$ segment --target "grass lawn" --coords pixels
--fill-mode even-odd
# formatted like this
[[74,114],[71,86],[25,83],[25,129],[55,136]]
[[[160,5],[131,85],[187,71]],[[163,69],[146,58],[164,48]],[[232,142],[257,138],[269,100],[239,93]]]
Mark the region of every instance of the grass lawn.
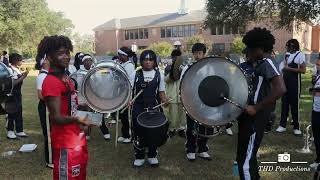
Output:
[[[111,128],[113,141],[105,141],[102,136],[98,128],[93,128],[91,139],[88,144],[89,152],[89,163],[87,171],[87,175],[88,179],[175,179],[239,179],[233,175],[233,164],[236,154],[236,135],[231,137],[224,134],[209,140],[210,152],[213,156],[214,160],[209,162],[198,159],[192,163],[187,161],[184,152],[184,139],[177,136],[167,142],[160,150],[159,159],[161,165],[157,168],[151,168],[146,163],[145,167],[138,169],[132,167],[134,157],[132,145],[126,145],[120,144],[116,150],[114,147],[115,127]],[[25,80],[23,88],[23,104],[24,130],[31,136],[25,139],[10,141],[6,139],[6,134],[4,116],[1,116],[0,147],[0,153],[11,150],[18,150],[21,145],[27,143],[36,143],[38,147],[35,152],[29,153],[17,153],[13,156],[4,158],[0,156],[0,179],[52,179],[52,170],[45,168],[43,152],[42,133],[37,113],[37,107],[38,101],[35,95],[35,77],[30,76]],[[277,134],[274,132],[265,135],[260,150],[259,165],[261,161],[277,161],[277,154],[287,152],[291,154],[291,161],[307,161],[308,163],[299,166],[306,167],[314,160],[315,154],[299,154],[295,150],[302,148],[304,143],[302,137],[295,137],[292,133],[292,127],[288,127],[288,131],[283,134]],[[301,126],[304,132],[306,125],[310,124],[311,109],[312,101],[311,96],[306,92],[310,84],[310,74],[306,74],[303,79],[303,94],[300,107],[301,115]],[[259,172],[263,179],[283,179],[281,180],[311,179],[313,172],[278,172]],[[282,168],[289,166],[294,167],[298,165],[287,163],[281,163]],[[274,129],[279,125],[279,115],[277,117]],[[235,123],[233,128],[234,134],[238,130]],[[277,115],[281,112],[277,107]]]

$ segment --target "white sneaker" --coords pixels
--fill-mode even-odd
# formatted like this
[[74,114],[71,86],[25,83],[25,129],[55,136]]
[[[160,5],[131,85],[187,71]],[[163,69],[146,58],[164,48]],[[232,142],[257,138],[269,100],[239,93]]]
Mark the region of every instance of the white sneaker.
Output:
[[187,153],[187,159],[190,161],[194,161],[196,159],[195,154],[196,153]]
[[310,164],[309,167],[313,169],[317,169],[317,168],[319,164],[320,163],[313,162],[315,163]]
[[8,131],[7,134],[7,138],[10,139],[16,139],[17,137],[14,132],[15,131]]
[[121,137],[120,137],[116,140],[119,142],[123,142],[125,138]]
[[198,156],[203,159],[210,161],[212,160],[211,156],[207,153],[209,152],[201,152],[203,153],[199,153]]
[[16,133],[16,136],[23,137],[28,137],[28,135],[24,132],[18,132],[20,133]]
[[54,167],[54,165],[52,164],[47,163],[46,166],[47,167],[53,169]]
[[293,131],[294,135],[301,135],[302,134],[301,130],[297,129],[294,129]]
[[113,124],[117,123],[116,122],[116,120],[112,120],[108,123]]
[[86,140],[90,140],[90,136],[86,136]]
[[127,138],[123,138],[125,139],[121,142],[124,143],[131,143],[131,139]]
[[134,166],[136,167],[140,167],[144,164],[145,160],[146,159],[135,159],[134,162]]
[[110,140],[111,139],[111,135],[109,134],[104,134],[103,136],[105,140]]
[[276,133],[277,132],[281,133],[286,131],[286,128],[285,128],[281,126],[280,126],[276,129]]
[[233,134],[232,130],[233,129],[230,128],[226,129],[226,133],[230,136],[234,135]]
[[156,157],[154,158],[149,158],[147,159],[149,164],[152,166],[155,166],[159,165],[159,162],[157,158]]

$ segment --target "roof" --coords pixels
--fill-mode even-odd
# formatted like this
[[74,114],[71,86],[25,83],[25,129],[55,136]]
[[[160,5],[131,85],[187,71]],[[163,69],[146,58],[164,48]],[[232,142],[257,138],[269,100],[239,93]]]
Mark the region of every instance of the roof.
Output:
[[94,31],[105,30],[112,30],[117,29],[117,22],[119,23],[118,28],[121,29],[128,29],[140,27],[161,26],[186,23],[195,22],[199,22],[204,21],[205,18],[207,14],[208,13],[204,10],[196,10],[190,12],[186,14],[170,13],[161,14],[145,16],[134,17],[130,18],[118,19],[113,19],[103,24],[98,26],[93,29]]

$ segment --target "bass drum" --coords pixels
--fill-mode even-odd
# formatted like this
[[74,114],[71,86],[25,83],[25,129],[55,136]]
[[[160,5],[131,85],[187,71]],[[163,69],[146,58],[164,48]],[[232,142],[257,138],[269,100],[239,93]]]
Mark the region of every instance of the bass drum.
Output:
[[180,95],[181,101],[186,111],[190,117],[201,125],[212,127],[215,126],[222,126],[236,119],[242,112],[242,110],[222,98],[225,97],[239,104],[244,107],[247,103],[249,91],[248,90],[248,83],[245,75],[241,68],[235,63],[228,59],[220,57],[208,57],[194,63],[189,67],[183,76],[180,85]]
[[1,84],[0,93],[0,103],[2,103],[5,99],[6,97],[12,93],[13,88],[13,84],[12,73],[11,75],[10,71],[6,65],[0,62],[0,86]]
[[[87,71],[79,70],[75,72],[70,75],[70,79],[74,82],[76,90],[79,92],[83,91],[82,90],[82,85],[84,78],[87,73]],[[78,104],[85,104],[86,102],[83,95],[80,93],[78,93]]]
[[82,82],[81,94],[84,98],[88,106],[92,109],[97,112],[104,113],[110,113],[115,112],[121,109],[128,104],[131,97],[131,85],[128,77],[124,68],[119,64],[112,61],[103,61],[88,71]]
[[139,115],[138,114],[137,120],[138,128],[136,132],[139,138],[139,139],[143,139],[143,142],[147,143],[142,146],[148,147],[152,146],[159,147],[163,145],[167,141],[168,135],[169,122],[163,113],[156,111],[146,111],[148,112],[144,112]]

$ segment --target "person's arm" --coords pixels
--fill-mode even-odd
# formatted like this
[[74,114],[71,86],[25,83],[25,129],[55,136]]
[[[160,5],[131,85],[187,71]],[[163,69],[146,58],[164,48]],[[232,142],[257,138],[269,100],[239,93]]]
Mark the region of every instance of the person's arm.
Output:
[[14,86],[22,82],[27,76],[29,72],[30,71],[27,71],[23,73],[22,74],[19,78],[14,80],[13,82],[13,86]]
[[304,74],[306,71],[306,67],[305,63],[302,64],[298,66],[300,67],[296,68],[292,68],[287,66],[285,66],[283,70],[288,71],[299,73],[300,73]]
[[37,95],[39,99],[44,100],[42,94],[42,90],[37,89]]
[[159,94],[159,98],[160,96],[161,103],[165,103],[164,106],[168,104],[169,100],[166,95],[165,92],[166,91],[160,91]]
[[49,110],[50,114],[50,120],[52,120],[54,124],[62,125],[76,123],[85,125],[89,126],[90,124],[90,122],[87,116],[85,117],[80,117],[66,116],[62,116],[60,112],[61,101],[59,96],[49,96],[45,98],[46,104]]

